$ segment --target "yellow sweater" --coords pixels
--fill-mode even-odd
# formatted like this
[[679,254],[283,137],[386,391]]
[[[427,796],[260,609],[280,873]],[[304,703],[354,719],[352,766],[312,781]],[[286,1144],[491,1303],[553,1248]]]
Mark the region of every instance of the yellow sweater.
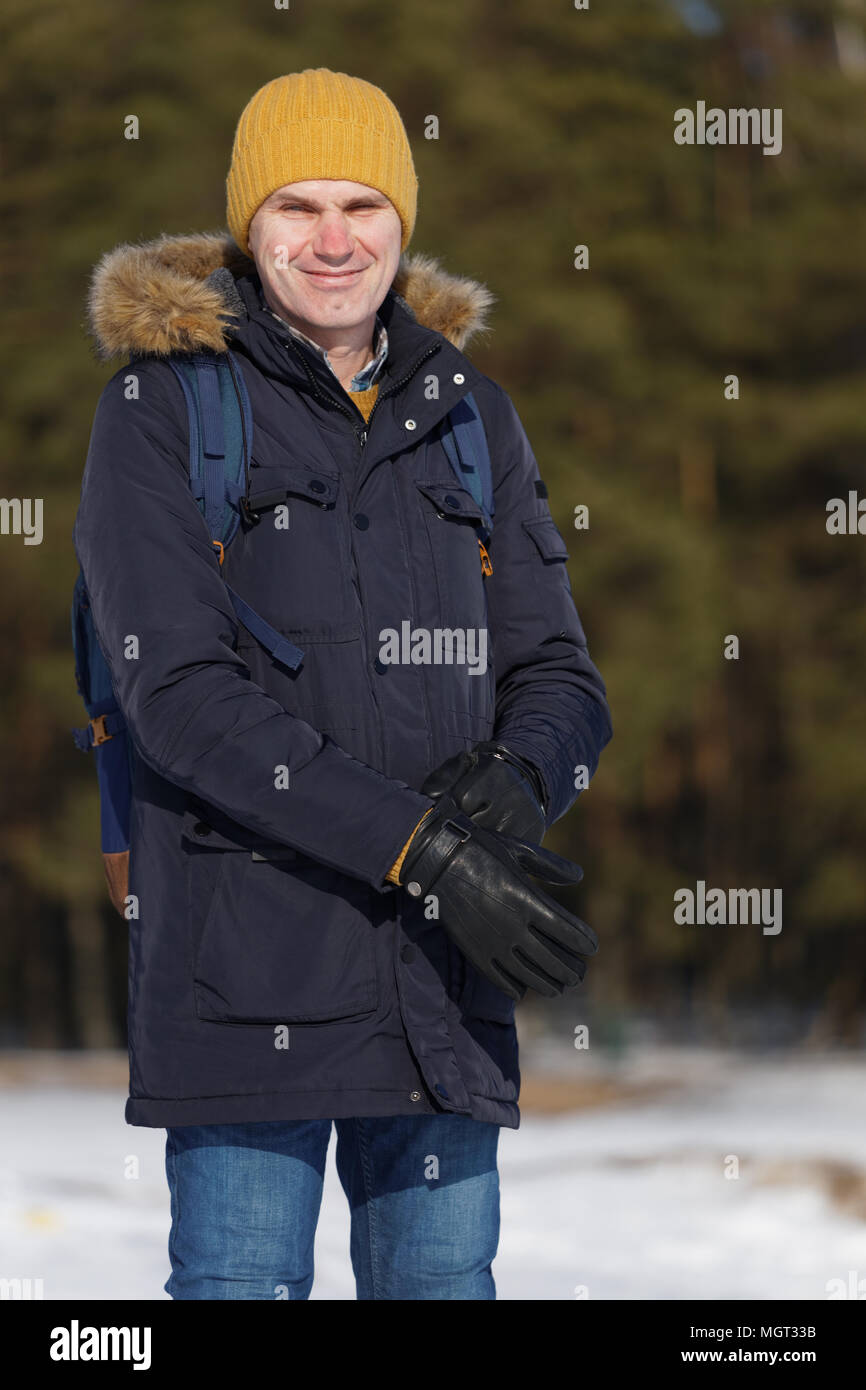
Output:
[[347,391],[347,393],[364,416],[365,420],[369,420],[370,415],[378,395],[379,388],[378,383],[374,383],[371,387],[364,391]]

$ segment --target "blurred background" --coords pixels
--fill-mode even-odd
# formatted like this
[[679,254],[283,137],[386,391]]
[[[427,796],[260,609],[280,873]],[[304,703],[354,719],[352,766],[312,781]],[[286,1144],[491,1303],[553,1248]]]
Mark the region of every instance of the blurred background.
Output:
[[[104,887],[94,767],[73,746],[70,730],[86,718],[75,689],[68,612],[77,566],[70,538],[93,410],[113,367],[100,366],[84,333],[84,300],[93,263],[119,242],[224,227],[224,182],[236,119],[252,91],[280,72],[327,65],[383,86],[404,117],[421,183],[412,246],[495,294],[491,333],[469,348],[474,362],[508,390],[525,424],[570,554],[571,586],[612,706],[615,732],[592,786],[544,842],[585,865],[579,908],[603,942],[580,993],[519,1010],[525,1080],[523,1130],[502,1136],[508,1224],[498,1273],[503,1297],[570,1298],[587,1284],[593,1297],[826,1297],[827,1280],[848,1278],[866,1233],[866,858],[865,537],[827,534],[827,502],[866,492],[866,139],[866,5],[860,0],[786,4],[655,0],[586,9],[513,0],[294,0],[289,8],[227,0],[6,1],[0,21],[0,203],[2,496],[44,498],[43,544],[0,534],[0,924],[0,1099],[10,1124],[0,1194],[9,1275],[46,1275],[45,1297],[159,1297],[168,1220],[158,1132],[125,1128],[126,933]],[[673,893],[701,880],[709,887],[782,889],[783,927],[677,925]],[[676,145],[674,111],[705,106],[783,109],[783,147]],[[322,1228],[335,1253],[315,1296],[352,1297],[341,1231]],[[128,1154],[147,1156],[137,1182],[123,1173]],[[589,247],[589,270],[574,269],[575,246]],[[123,138],[128,115],[140,118],[139,140]],[[728,635],[739,636],[739,660],[723,657]],[[739,400],[724,397],[729,375],[739,377]],[[424,138],[429,115],[439,117],[439,139]]]

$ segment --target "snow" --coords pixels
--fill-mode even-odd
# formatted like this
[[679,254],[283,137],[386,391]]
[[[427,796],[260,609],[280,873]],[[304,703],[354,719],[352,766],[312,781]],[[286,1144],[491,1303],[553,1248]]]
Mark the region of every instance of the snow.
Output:
[[[619,1062],[588,1060],[588,1054],[545,1051],[542,1045],[523,1053],[523,1067],[568,1084],[600,1077],[615,1080],[619,1099],[558,1114],[541,1114],[527,1103],[519,1131],[501,1130],[502,1238],[494,1268],[499,1298],[504,1300],[643,1299],[826,1299],[828,1280],[866,1279],[866,1060],[858,1054],[766,1056],[642,1047]],[[115,1083],[69,1085],[43,1079],[3,1087],[3,1142],[0,1151],[0,1277],[42,1279],[45,1299],[165,1299],[169,1214],[164,1169],[164,1131],[126,1126],[123,1116],[125,1090]],[[314,1299],[354,1299],[354,1286],[348,1256],[348,1208],[334,1168],[332,1139],[317,1238]],[[124,1176],[137,1159],[138,1177]]]

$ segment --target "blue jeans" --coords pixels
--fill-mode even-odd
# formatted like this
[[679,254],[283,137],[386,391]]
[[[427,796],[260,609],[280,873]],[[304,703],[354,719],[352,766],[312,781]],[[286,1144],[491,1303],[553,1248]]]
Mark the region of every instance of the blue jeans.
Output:
[[496,1295],[491,1268],[499,1238],[498,1126],[454,1114],[170,1127],[167,1131],[166,1170],[171,1194],[170,1276],[164,1287],[173,1299],[307,1300],[313,1283],[313,1248],[332,1122],[337,1128],[336,1168],[351,1208],[350,1250],[358,1300],[494,1300]]

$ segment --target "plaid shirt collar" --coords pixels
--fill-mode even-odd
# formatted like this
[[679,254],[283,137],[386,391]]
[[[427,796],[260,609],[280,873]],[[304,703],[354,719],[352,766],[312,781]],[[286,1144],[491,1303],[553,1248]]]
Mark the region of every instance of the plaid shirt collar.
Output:
[[[383,370],[388,353],[388,335],[384,324],[377,313],[375,321],[374,333],[375,351],[370,361],[352,379],[347,390],[355,392],[368,390],[378,379]],[[336,376],[325,349],[280,317],[264,302],[264,307],[298,340],[303,343],[323,361]]]

